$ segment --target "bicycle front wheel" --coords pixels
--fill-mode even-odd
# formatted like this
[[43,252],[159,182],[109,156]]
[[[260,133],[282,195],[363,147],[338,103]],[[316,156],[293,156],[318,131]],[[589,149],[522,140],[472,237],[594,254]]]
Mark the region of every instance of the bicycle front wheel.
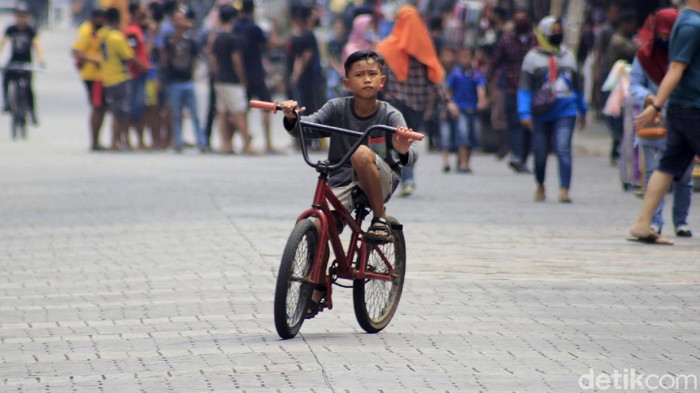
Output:
[[288,239],[281,261],[278,274],[274,302],[274,314],[275,326],[279,336],[284,339],[293,338],[298,332],[304,320],[314,286],[309,279],[312,270],[318,243],[318,233],[312,220],[302,220],[296,224]]
[[406,268],[406,260],[405,241],[400,224],[391,216],[388,220],[392,227],[393,243],[378,245],[368,244],[368,256],[366,272],[378,274],[389,274],[388,264],[392,266],[394,270],[390,280],[384,280],[368,278],[354,280],[353,287],[353,301],[356,318],[361,327],[368,333],[376,333],[384,329],[390,322],[398,306],[403,287]]

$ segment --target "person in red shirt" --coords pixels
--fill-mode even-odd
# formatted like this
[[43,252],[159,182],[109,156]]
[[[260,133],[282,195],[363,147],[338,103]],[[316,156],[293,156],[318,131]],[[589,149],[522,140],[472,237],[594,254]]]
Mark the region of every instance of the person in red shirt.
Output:
[[124,31],[129,46],[134,50],[134,54],[139,64],[129,66],[131,76],[129,93],[130,95],[129,128],[133,127],[136,130],[138,138],[138,145],[140,149],[145,149],[144,137],[146,92],[145,88],[148,68],[150,68],[149,55],[153,45],[153,34],[147,43],[145,40],[143,27],[147,20],[144,8],[139,2],[129,4],[130,21]]

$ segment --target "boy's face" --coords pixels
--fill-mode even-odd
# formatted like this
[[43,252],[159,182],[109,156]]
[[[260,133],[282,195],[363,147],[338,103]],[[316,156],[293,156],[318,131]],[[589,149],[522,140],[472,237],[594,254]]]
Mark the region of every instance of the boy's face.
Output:
[[466,68],[470,68],[472,64],[473,57],[471,51],[467,50],[461,50],[459,54],[459,62],[462,67]]
[[345,87],[352,92],[354,96],[361,98],[375,98],[385,83],[386,77],[382,72],[380,65],[373,59],[361,59],[353,64],[343,81]]
[[441,52],[441,61],[443,65],[454,65],[455,61],[455,56],[456,58],[454,51],[450,49],[443,49]]

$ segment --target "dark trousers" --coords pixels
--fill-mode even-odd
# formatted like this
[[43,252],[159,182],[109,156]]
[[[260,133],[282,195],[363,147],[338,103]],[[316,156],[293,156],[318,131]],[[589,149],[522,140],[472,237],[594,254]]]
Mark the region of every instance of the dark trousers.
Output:
[[517,95],[508,93],[505,98],[505,108],[507,116],[509,131],[509,135],[511,155],[511,161],[517,164],[525,165],[532,147],[531,136],[531,131],[527,130],[520,124],[520,120],[518,115],[517,100]]
[[216,117],[216,94],[214,86],[214,79],[210,77],[209,83],[208,108],[205,129],[204,131],[207,143],[207,146],[211,146],[211,138],[213,127],[214,122]]

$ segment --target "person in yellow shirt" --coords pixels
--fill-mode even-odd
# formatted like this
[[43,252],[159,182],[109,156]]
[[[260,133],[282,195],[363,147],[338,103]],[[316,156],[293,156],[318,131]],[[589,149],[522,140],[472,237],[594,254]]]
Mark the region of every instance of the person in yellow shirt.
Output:
[[72,53],[81,77],[85,84],[88,96],[88,100],[91,107],[90,121],[91,133],[91,151],[100,151],[105,149],[99,143],[99,137],[105,113],[104,97],[100,70],[101,54],[100,39],[98,35],[99,30],[103,27],[105,20],[105,11],[98,9],[92,12],[89,20],[84,22],[78,29],[78,36],[73,45]]
[[120,11],[115,8],[109,8],[105,13],[106,25],[99,33],[102,58],[100,64],[103,87],[104,85],[107,110],[113,115],[112,132],[113,130],[112,150],[130,149],[127,130],[130,107],[129,96],[129,85],[130,73],[128,66],[133,65],[142,69],[146,68],[134,56],[134,51],[128,44],[126,37],[120,29]]

